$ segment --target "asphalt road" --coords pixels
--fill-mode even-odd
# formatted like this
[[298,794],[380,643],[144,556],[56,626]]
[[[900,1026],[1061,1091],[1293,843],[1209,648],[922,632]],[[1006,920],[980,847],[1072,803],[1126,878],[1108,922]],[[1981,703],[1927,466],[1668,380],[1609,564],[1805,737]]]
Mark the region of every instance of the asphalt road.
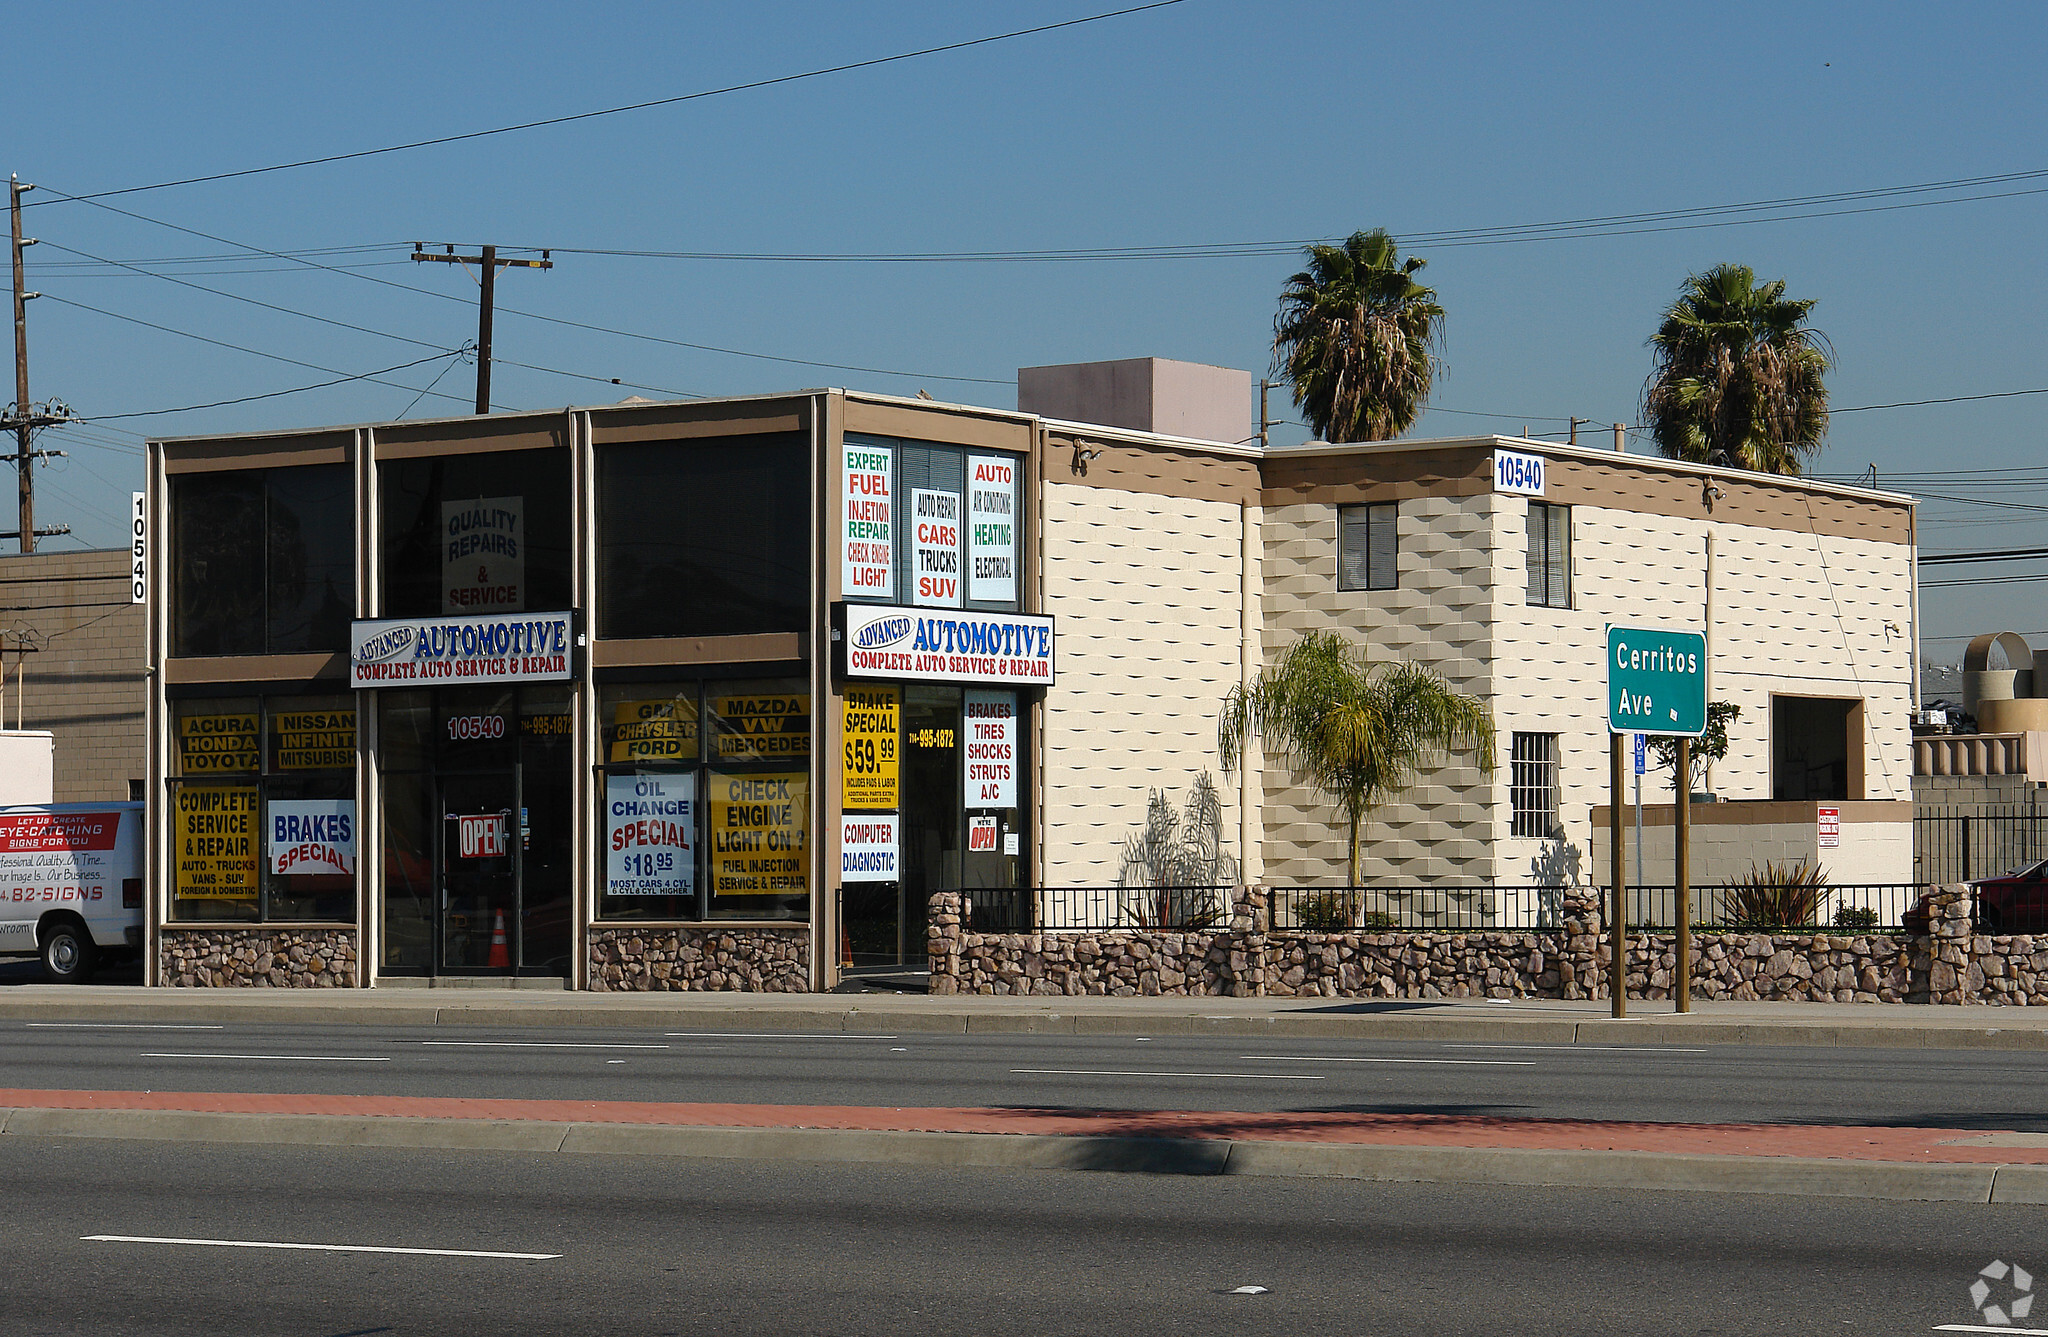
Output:
[[0,1087],[852,1105],[1231,1110],[1335,1110],[1691,1122],[1839,1123],[2048,1131],[2048,1054],[2003,1051],[1552,1045],[1126,1036],[751,1034],[459,1027],[399,1028],[9,1021],[0,1024]]
[[[1619,1334],[1925,1333],[1940,1323],[1981,1323],[1967,1296],[1978,1271],[1996,1258],[2048,1273],[2048,1237],[2038,1208],[1698,1195],[1011,1171],[963,1171],[632,1158],[191,1145],[13,1137],[0,1140],[0,1191],[7,1205],[0,1272],[0,1325],[10,1334],[368,1337],[372,1334],[958,1333]],[[278,1243],[555,1256],[523,1258],[278,1249]]]

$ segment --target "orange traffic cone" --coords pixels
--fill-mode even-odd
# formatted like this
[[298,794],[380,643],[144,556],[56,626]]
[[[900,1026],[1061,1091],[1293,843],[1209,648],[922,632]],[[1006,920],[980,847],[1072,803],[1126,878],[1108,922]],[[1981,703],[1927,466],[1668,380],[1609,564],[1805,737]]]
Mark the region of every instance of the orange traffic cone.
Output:
[[489,968],[509,968],[511,963],[503,911],[498,910],[496,916],[487,963]]
[[839,925],[839,931],[841,954],[840,965],[842,969],[853,968],[854,960],[849,936],[844,920]]

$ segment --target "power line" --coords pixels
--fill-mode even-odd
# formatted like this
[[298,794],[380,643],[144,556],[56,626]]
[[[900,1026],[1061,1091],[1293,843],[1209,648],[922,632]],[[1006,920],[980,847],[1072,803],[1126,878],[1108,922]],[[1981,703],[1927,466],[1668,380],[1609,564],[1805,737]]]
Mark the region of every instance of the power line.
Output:
[[378,156],[514,133],[775,86],[916,59],[1107,20],[1177,5],[1185,0],[1154,0],[1148,3],[1104,13],[870,59],[636,103],[375,148],[104,191],[77,198],[90,200],[246,177]]
[[312,391],[361,380],[370,380],[376,377],[446,359],[461,359],[467,349],[443,352],[427,357],[366,373],[341,376],[335,379],[298,387],[179,407],[114,414],[91,415],[89,420],[98,421],[158,416],[228,406]]

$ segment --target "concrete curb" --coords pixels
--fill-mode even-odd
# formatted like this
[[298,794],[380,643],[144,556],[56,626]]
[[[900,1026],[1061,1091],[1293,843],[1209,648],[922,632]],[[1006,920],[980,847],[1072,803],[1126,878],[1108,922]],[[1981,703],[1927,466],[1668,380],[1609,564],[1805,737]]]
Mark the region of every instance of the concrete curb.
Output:
[[1897,1162],[1625,1152],[1391,1146],[1276,1141],[780,1128],[699,1127],[324,1115],[0,1108],[0,1136],[110,1138],[181,1142],[789,1160],[825,1163],[1307,1178],[1345,1178],[1371,1181],[1803,1195],[1889,1200],[2048,1204],[2048,1166]]

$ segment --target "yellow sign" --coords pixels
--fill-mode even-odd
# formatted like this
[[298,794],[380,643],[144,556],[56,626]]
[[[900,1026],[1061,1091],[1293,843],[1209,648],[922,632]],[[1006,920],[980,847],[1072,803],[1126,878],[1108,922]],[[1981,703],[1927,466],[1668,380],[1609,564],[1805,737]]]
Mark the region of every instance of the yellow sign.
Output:
[[842,702],[842,729],[843,739],[841,781],[842,805],[847,810],[887,810],[899,807],[899,761],[900,687],[848,684]]
[[719,696],[710,699],[715,761],[771,761],[804,759],[809,756],[809,697],[797,694]]
[[715,896],[800,895],[808,893],[808,777],[806,773],[712,774],[709,778],[712,888]]
[[313,711],[274,711],[270,718],[277,770],[337,769],[353,767],[355,763],[356,715],[354,710],[317,710]]
[[257,895],[258,845],[256,816],[259,790],[253,785],[183,785],[177,791],[173,836],[175,843],[175,896],[185,899],[254,900]]
[[614,724],[607,730],[610,762],[695,762],[698,758],[699,723],[695,698],[665,698],[654,700],[620,702],[614,709]]
[[258,720],[255,714],[188,715],[181,719],[179,731],[180,752],[183,774],[204,775],[258,771],[259,767]]

